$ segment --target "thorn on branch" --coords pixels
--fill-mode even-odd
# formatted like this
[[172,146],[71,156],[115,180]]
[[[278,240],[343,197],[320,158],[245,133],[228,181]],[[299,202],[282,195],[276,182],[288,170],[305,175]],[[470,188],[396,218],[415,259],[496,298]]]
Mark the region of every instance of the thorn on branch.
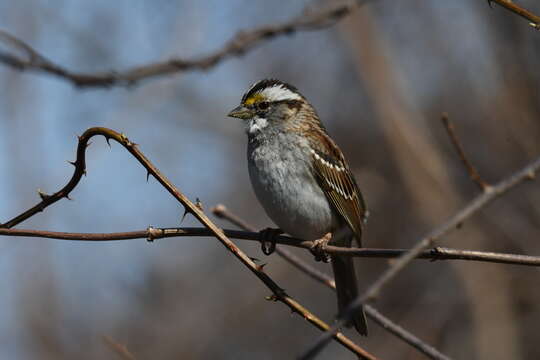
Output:
[[263,272],[264,272],[264,268],[267,264],[268,263],[264,263],[260,265],[257,265],[257,270]]
[[45,201],[49,198],[50,198],[51,195],[47,194],[40,189],[38,187],[37,192],[40,198],[44,201]]
[[76,162],[74,161],[66,160],[67,162],[75,167],[76,167]]
[[71,198],[69,194],[66,194],[64,197],[68,200],[72,201],[74,199],[72,198]]
[[110,137],[106,135],[103,135],[109,147],[110,148],[111,148]]
[[184,212],[181,218],[180,224],[181,223],[185,220],[185,218],[189,213],[191,213],[191,210],[186,207],[184,208]]

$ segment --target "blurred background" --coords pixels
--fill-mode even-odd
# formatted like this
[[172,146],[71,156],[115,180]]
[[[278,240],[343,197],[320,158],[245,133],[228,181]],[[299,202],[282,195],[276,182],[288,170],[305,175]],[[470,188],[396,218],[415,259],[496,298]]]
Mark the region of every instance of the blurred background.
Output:
[[[318,111],[328,130],[345,153],[370,206],[371,217],[363,243],[368,247],[407,248],[479,193],[457,158],[441,123],[441,113],[447,111],[469,156],[487,182],[495,182],[540,155],[539,35],[522,19],[482,0],[425,1],[417,0],[396,1],[372,1],[333,27],[281,37],[207,70],[148,80],[132,88],[77,89],[67,82],[44,74],[22,73],[0,65],[0,223],[38,203],[37,188],[51,194],[65,184],[74,170],[65,160],[75,160],[76,135],[93,126],[105,126],[125,133],[190,199],[200,198],[206,210],[220,202],[260,229],[272,225],[255,198],[248,180],[245,155],[246,138],[241,122],[226,117],[250,84],[264,77],[275,77],[297,86]],[[281,304],[265,301],[269,291],[213,238],[188,238],[95,243],[4,237],[0,245],[0,359],[116,359],[116,355],[102,342],[105,335],[126,346],[139,359],[263,359],[294,358],[320,333]],[[232,1],[92,1],[0,0],[0,28],[22,39],[51,60],[77,72],[120,70],[177,56],[188,60],[217,50],[238,31],[289,20],[311,2]],[[458,359],[540,359],[538,268],[471,262],[415,262],[386,289],[374,305],[384,314],[451,357]],[[107,232],[178,226],[184,209],[152,179],[146,182],[144,169],[116,143],[109,148],[102,137],[94,139],[88,153],[88,174],[72,193],[73,201],[62,200],[17,227],[78,232]],[[524,184],[487,207],[438,244],[457,248],[529,254],[540,254],[540,186],[533,182]],[[330,323],[336,312],[335,294],[291,267],[276,255],[265,257],[256,243],[236,241],[243,250],[267,263],[266,271],[294,297]],[[370,336],[362,339],[349,329],[349,335],[382,359],[419,359],[424,356],[370,321]],[[361,289],[371,283],[389,264],[385,259],[358,259],[357,268]],[[319,358],[352,359],[352,354],[333,342]],[[315,263],[306,251],[294,252],[324,271],[331,272],[328,264]],[[520,5],[539,13],[540,7],[535,0],[519,0]],[[181,226],[198,225],[188,215]]]

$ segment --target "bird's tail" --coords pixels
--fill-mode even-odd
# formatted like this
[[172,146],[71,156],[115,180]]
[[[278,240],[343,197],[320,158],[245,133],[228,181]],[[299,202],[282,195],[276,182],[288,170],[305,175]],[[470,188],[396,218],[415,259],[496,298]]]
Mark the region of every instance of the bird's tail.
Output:
[[[334,275],[338,302],[338,310],[340,315],[345,311],[350,303],[358,296],[358,286],[352,257],[346,257],[332,256],[331,259]],[[368,333],[367,324],[363,308],[363,307],[356,310],[348,326],[354,325],[355,329],[362,335],[366,337]]]

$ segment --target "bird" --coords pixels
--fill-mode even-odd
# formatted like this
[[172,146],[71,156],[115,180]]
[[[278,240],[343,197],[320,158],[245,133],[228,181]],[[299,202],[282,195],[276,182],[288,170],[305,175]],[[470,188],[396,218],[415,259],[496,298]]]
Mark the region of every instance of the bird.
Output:
[[[296,238],[314,241],[326,237],[328,244],[350,248],[354,237],[361,247],[361,239],[368,213],[366,202],[359,188],[342,152],[329,135],[314,108],[294,86],[276,79],[263,79],[252,85],[242,97],[240,105],[229,112],[227,116],[243,120],[248,139],[247,150],[248,173],[255,195],[269,217],[284,232]],[[338,306],[338,316],[343,315],[348,306],[358,295],[358,286],[352,257],[331,255],[330,259],[334,274]],[[353,325],[361,335],[367,336],[368,330],[363,307],[353,313],[348,326]]]

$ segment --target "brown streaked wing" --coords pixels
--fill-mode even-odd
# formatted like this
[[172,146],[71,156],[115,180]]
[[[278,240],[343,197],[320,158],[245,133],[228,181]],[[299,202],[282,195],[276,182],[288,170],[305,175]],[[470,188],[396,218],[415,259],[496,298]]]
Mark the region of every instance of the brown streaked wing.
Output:
[[331,139],[327,138],[327,143],[334,154],[326,153],[312,149],[314,169],[315,174],[325,194],[331,203],[353,231],[360,247],[361,245],[361,239],[363,220],[367,210],[365,202],[350,170],[345,163],[343,156]]

